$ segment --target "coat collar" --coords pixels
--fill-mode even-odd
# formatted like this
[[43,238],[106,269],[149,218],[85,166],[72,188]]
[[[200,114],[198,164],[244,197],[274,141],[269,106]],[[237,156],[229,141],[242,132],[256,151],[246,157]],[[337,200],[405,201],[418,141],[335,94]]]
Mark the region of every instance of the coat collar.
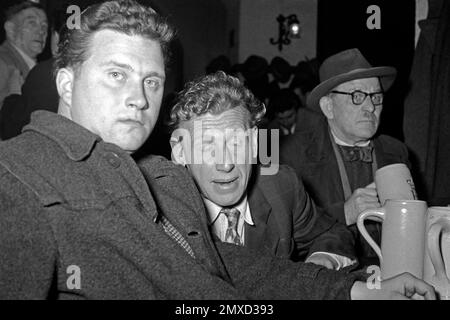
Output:
[[382,141],[381,142],[382,137],[380,138],[375,138],[373,139],[374,149],[377,157],[378,163],[378,167],[380,168],[390,163],[391,162],[395,162],[402,161],[399,157],[399,151],[384,145]]
[[23,78],[25,79],[30,69],[28,65],[19,52],[14,47],[9,41],[5,41],[2,46],[6,52],[8,52],[9,57],[14,61],[20,72]]
[[[151,155],[138,160],[138,164],[142,171],[149,187],[159,212],[154,218],[156,222],[160,213],[163,213],[175,227],[188,241],[195,253],[197,261],[206,261],[213,272],[218,272],[225,280],[230,278],[216,251],[212,249],[214,246],[212,237],[209,231],[207,217],[202,199],[195,186],[193,179],[188,172],[187,169],[168,160],[163,157]],[[174,188],[173,186],[187,186],[193,187]]]
[[75,122],[55,113],[43,110],[39,110],[32,113],[30,124],[24,127],[23,132],[32,131],[38,132],[56,142],[64,151],[71,160],[80,161],[87,157],[91,152],[96,142],[101,141],[101,138]]
[[18,47],[11,43],[11,45],[20,55],[23,60],[26,64],[29,70],[31,70],[36,64],[36,60],[30,57]]

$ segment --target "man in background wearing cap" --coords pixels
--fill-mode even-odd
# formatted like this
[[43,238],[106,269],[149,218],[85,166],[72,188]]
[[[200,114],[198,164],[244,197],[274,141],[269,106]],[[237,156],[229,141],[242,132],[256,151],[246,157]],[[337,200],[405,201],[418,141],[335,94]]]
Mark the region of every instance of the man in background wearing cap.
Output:
[[[356,219],[361,212],[367,209],[380,207],[376,188],[373,182],[374,173],[376,169],[392,163],[408,163],[407,147],[394,138],[383,135],[375,136],[378,127],[383,104],[384,91],[389,89],[396,77],[396,70],[391,67],[372,67],[366,60],[358,49],[351,49],[336,54],[326,59],[319,69],[321,83],[313,89],[307,100],[308,107],[323,112],[305,112],[307,118],[293,136],[288,137],[281,146],[280,160],[294,168],[297,174],[303,181],[308,192],[318,205],[323,207],[339,221],[346,224],[355,236],[356,253],[361,266],[378,263],[375,253],[360,234],[356,226]],[[366,222],[368,233],[380,244],[381,230],[379,222]]]
[[48,25],[46,14],[40,5],[30,1],[25,1],[11,7],[6,11],[6,17],[4,25],[6,35],[6,39],[0,47],[0,109],[4,99],[11,94],[20,94],[22,85],[29,71],[33,68],[36,63],[36,57],[43,51],[46,41]]

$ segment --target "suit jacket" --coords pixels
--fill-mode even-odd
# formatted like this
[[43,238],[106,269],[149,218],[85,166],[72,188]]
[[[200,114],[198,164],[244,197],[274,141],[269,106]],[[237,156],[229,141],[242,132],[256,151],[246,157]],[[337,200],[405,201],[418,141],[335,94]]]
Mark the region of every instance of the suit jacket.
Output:
[[[20,94],[20,90],[23,83],[29,71],[29,67],[28,66],[18,51],[6,40],[0,47],[0,109],[4,99],[11,94]],[[13,89],[9,86],[11,86],[10,80],[11,81],[12,74],[17,71],[20,73],[21,79],[20,83],[15,84]]]
[[248,188],[248,201],[254,225],[245,224],[245,245],[250,248],[257,249],[262,246],[278,257],[289,258],[295,261],[303,260],[313,252],[322,251],[342,255],[355,260],[354,243],[353,237],[346,227],[324,212],[321,208],[317,208],[305,190],[302,182],[298,180],[293,169],[285,165],[281,165],[277,174],[273,175],[260,175],[260,167],[256,167]]
[[[280,162],[290,165],[295,171],[299,178],[303,180],[306,189],[316,203],[345,225],[344,202],[344,194],[336,158],[333,149],[328,131],[328,124],[326,119],[322,114],[304,109],[299,119],[296,132],[282,143],[280,154]],[[402,143],[391,137],[381,134],[373,139],[375,152],[379,168],[394,163],[406,163],[409,167],[407,147]],[[367,261],[376,261],[376,255],[358,231],[356,225],[348,226],[354,235],[356,242],[358,258],[363,265]],[[381,237],[379,223],[368,221],[367,230],[379,244]]]
[[[103,141],[91,132],[62,116],[45,111],[37,111],[21,135],[0,143],[0,299],[224,299],[261,298],[284,299],[349,299],[350,290],[355,280],[364,276],[330,271],[322,267],[255,254],[243,247],[214,244],[210,236],[202,200],[192,179],[185,169],[161,157],[146,157],[136,160],[117,146]],[[160,222],[160,215],[164,215],[188,242],[195,255],[194,260],[182,246],[165,232]],[[75,280],[79,275],[79,286]]]

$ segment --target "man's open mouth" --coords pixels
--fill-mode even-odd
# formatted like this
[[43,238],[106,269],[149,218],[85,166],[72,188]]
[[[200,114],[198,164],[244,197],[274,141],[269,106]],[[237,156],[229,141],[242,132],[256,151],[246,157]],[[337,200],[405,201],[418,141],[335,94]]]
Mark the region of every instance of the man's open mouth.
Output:
[[213,182],[221,186],[225,186],[230,184],[234,182],[239,178],[237,177],[233,177],[235,178],[227,179],[219,179],[213,180]]

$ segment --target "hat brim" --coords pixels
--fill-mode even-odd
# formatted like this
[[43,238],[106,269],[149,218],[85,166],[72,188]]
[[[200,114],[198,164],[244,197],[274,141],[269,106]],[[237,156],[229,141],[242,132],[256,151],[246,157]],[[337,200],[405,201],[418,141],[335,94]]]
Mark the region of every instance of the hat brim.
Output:
[[311,92],[307,99],[307,103],[308,107],[313,108],[318,108],[319,104],[320,98],[326,95],[330,91],[337,86],[342,83],[358,79],[375,77],[379,77],[380,79],[383,91],[386,91],[390,88],[394,81],[397,73],[395,68],[391,67],[375,67],[373,68],[363,69],[359,69],[353,70],[347,73],[332,77],[324,81],[314,88]]

